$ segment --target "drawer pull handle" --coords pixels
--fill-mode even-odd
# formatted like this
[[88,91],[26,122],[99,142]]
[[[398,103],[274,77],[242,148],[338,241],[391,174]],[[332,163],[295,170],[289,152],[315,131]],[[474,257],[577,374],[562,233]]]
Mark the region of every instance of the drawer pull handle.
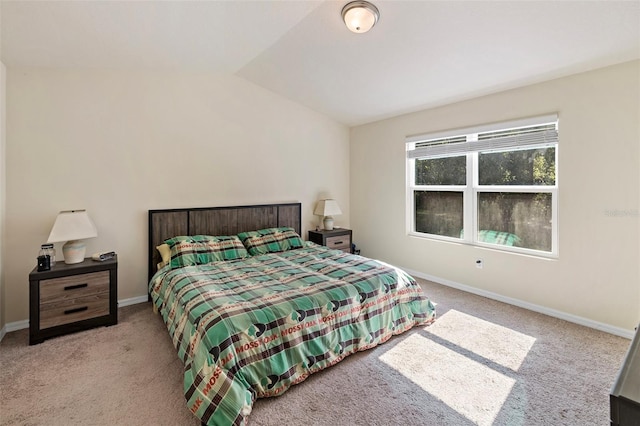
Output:
[[64,288],[65,292],[67,290],[72,290],[81,288],[88,287],[88,283],[82,283],[84,284],[79,284],[75,285],[65,286]]
[[88,308],[89,307],[85,306],[83,307],[82,307],[66,310],[64,312],[65,315],[71,314],[88,310]]
[[342,241],[335,241],[331,244],[336,245],[341,244],[344,242]]

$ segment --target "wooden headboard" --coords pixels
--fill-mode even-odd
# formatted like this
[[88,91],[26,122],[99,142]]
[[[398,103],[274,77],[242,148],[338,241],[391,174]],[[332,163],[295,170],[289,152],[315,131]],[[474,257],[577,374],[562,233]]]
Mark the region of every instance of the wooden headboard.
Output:
[[149,222],[148,280],[153,276],[161,259],[156,247],[168,238],[183,235],[233,235],[242,232],[274,227],[292,227],[301,235],[301,203],[285,203],[279,204],[222,207],[192,208],[166,209],[160,210],[149,210]]

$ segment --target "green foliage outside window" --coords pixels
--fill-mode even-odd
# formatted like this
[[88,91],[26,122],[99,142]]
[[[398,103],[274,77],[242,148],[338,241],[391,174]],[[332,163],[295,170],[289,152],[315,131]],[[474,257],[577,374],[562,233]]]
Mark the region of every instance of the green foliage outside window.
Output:
[[415,185],[466,185],[466,156],[426,159],[417,159],[415,162]]
[[[483,192],[478,192],[477,206],[478,224],[478,232],[485,230],[508,233],[518,237],[519,246],[542,251],[552,251],[552,236],[551,219],[552,213],[551,194],[546,192],[527,193],[517,192]],[[516,150],[501,152],[477,153],[479,186],[554,186],[556,182],[556,152],[554,147]],[[463,227],[463,193],[458,191],[415,190],[414,195],[415,217],[415,230],[422,233],[459,238]],[[419,159],[415,159],[415,185],[436,186],[467,185],[467,155],[450,157]]]
[[544,148],[492,153],[479,153],[479,185],[540,185],[544,186],[555,185],[556,179],[555,148]]

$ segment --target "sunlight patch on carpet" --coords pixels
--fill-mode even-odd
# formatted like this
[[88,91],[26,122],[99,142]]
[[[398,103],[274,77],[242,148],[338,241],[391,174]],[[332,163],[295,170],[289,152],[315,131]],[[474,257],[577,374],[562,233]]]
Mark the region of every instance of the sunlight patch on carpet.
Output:
[[535,338],[513,330],[475,317],[455,310],[449,310],[439,318],[435,323],[424,329],[424,331],[430,333],[489,360],[515,371],[519,369],[536,340]]
[[515,384],[515,380],[463,355],[416,333],[409,336],[378,358],[383,362],[404,376],[422,389],[477,425],[492,425]]

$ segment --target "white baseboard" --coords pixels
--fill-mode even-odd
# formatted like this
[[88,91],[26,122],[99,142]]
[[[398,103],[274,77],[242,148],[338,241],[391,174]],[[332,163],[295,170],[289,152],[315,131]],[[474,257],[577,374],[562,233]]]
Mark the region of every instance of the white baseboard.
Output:
[[[0,331],[0,342],[6,334],[6,333],[28,328],[29,326],[29,320],[16,321],[18,322],[7,323]],[[126,299],[118,300],[118,308],[122,307],[142,303],[148,302],[148,296],[146,295]]]
[[19,321],[5,324],[5,328],[7,333],[27,328],[29,327],[29,320],[21,320],[23,321]]
[[602,331],[628,339],[632,339],[635,333],[633,330],[629,330],[596,321],[539,305],[534,304],[518,299],[513,298],[459,283],[449,280],[412,270],[403,268],[408,273],[413,276],[435,282],[436,283],[495,300],[543,314],[577,324]]
[[119,300],[118,303],[118,307],[123,307],[136,304],[148,302],[148,297],[149,296],[145,295],[144,296],[140,296],[126,299]]

